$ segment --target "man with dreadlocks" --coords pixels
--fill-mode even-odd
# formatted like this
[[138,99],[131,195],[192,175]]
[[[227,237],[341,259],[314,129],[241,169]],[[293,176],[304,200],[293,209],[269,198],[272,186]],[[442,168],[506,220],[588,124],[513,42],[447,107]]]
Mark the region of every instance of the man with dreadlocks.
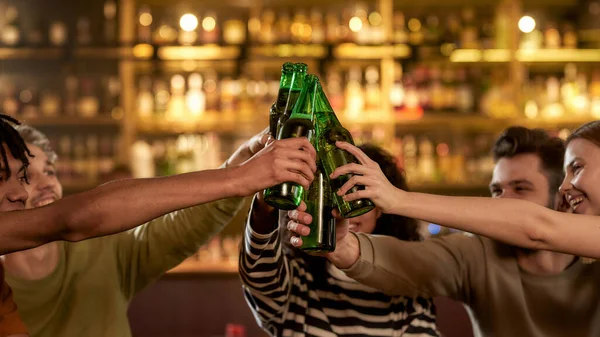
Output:
[[[199,210],[208,214],[197,222],[196,230],[208,237],[217,231],[233,217],[242,204],[242,198],[279,183],[293,181],[308,188],[316,170],[314,149],[306,138],[274,141],[265,146],[269,137],[262,133],[257,135],[240,147],[226,162],[224,168],[160,178],[140,179],[126,179],[112,182],[75,196],[66,197],[49,204],[45,200],[37,208],[14,212],[0,213],[0,254],[29,249],[57,240],[76,241],[125,231],[170,212],[218,200],[209,207],[204,205],[169,214],[161,219],[163,228],[171,228],[174,232],[182,230],[174,225],[178,221],[190,221],[190,211],[197,217]],[[0,211],[19,210],[25,208],[28,195],[26,191],[28,156],[42,156],[43,152],[29,151],[13,127],[4,120],[0,120],[0,133],[6,151],[0,183]],[[142,262],[154,259],[170,259],[169,263],[183,253],[176,250],[159,257],[148,249],[155,244],[174,245],[168,242],[175,237],[167,235],[158,236],[149,234],[155,226],[145,226],[130,232],[129,238],[123,236],[123,241],[142,240],[145,244],[127,246],[139,252],[121,250],[119,254],[134,255],[139,257],[129,265],[137,277],[116,279],[117,283],[131,283],[122,285],[127,291],[100,298],[90,292],[86,298],[79,297],[79,301],[110,301],[121,303],[150,279],[160,277],[160,272],[148,269]],[[57,334],[52,331],[62,331],[57,324],[50,329],[46,326],[43,330],[33,331],[34,335],[65,336],[62,332]],[[76,325],[73,335],[90,335],[89,320]],[[95,319],[101,321],[104,326],[116,328],[115,316],[103,317],[96,315]],[[61,310],[63,316],[52,319],[65,319],[70,323],[78,323],[68,319],[74,313],[67,310]],[[129,331],[119,330],[103,336],[129,336]],[[78,251],[83,255],[94,255],[98,252],[89,249]],[[60,287],[61,292],[71,292],[70,286]],[[99,277],[106,282],[105,275],[96,276],[96,283]],[[72,263],[70,259],[59,263]],[[5,322],[0,318],[0,326]],[[24,274],[31,271],[22,270]]]

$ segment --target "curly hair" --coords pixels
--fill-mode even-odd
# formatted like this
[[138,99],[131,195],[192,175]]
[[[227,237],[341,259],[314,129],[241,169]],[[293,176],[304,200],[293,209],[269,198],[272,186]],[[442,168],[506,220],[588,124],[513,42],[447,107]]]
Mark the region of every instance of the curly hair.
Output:
[[[376,225],[372,234],[392,236],[405,241],[421,241],[423,237],[419,234],[418,220],[402,216],[390,214],[382,214],[377,220]],[[397,161],[394,156],[380,147],[372,144],[364,144],[359,147],[365,154],[379,165],[382,171],[389,181],[395,186],[403,190],[408,190],[404,172],[398,166]],[[321,282],[325,281],[328,274],[327,269],[328,261],[324,258],[310,255],[299,249],[293,247],[289,241],[290,235],[286,227],[281,221],[287,217],[287,212],[280,211],[280,234],[284,252],[290,256],[302,258],[306,262],[306,267],[311,273],[316,282]]]
[[0,153],[4,169],[8,177],[10,177],[11,173],[8,161],[8,154],[6,151],[4,146],[6,146],[13,157],[21,162],[26,172],[26,170],[29,165],[29,157],[33,157],[26,145],[23,139],[12,125],[19,125],[20,123],[12,117],[2,114],[0,114],[0,145]]

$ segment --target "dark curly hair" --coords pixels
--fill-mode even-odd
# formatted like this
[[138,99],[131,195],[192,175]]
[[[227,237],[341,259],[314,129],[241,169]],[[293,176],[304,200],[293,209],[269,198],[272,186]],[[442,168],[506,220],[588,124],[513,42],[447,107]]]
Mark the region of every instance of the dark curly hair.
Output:
[[[376,225],[372,234],[392,236],[405,241],[421,241],[422,237],[419,232],[418,221],[414,219],[392,214],[382,214],[378,219]],[[328,262],[325,258],[312,256],[292,246],[290,242],[290,234],[286,227],[287,223],[287,212],[280,212],[280,233],[282,240],[284,252],[289,255],[295,257],[303,258],[306,264],[306,268],[310,271],[316,282],[325,281],[328,274],[326,271]],[[403,190],[408,190],[404,173],[398,166],[395,157],[380,147],[372,144],[364,144],[358,147],[370,158],[378,163],[382,171],[389,181],[395,186]]]
[[33,157],[26,145],[23,139],[12,125],[19,125],[20,123],[16,120],[8,115],[0,114],[0,153],[2,161],[2,165],[7,176],[10,177],[11,173],[8,161],[8,154],[3,146],[5,146],[13,157],[22,163],[25,173],[29,164],[29,157]]

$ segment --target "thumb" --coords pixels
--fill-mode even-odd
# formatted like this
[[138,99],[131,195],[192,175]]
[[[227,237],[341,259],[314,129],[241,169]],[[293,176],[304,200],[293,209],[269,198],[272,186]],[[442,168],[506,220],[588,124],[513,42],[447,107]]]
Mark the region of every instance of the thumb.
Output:
[[269,142],[272,138],[271,135],[267,134],[261,134],[263,135],[258,135],[250,142],[249,146],[249,150],[250,150],[252,154],[255,154],[264,148]]

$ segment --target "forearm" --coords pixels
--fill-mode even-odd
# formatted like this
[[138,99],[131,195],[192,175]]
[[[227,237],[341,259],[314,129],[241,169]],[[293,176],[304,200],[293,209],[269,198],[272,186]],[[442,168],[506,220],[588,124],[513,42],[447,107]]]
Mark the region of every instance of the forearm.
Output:
[[387,236],[371,236],[363,234],[348,235],[351,240],[341,246],[342,250],[340,256],[360,254],[352,266],[339,264],[339,260],[331,259],[334,264],[347,273],[347,275],[366,285],[379,289],[390,295],[419,296],[429,297],[440,296],[447,296],[457,299],[462,299],[466,297],[461,285],[467,276],[463,273],[468,263],[468,258],[463,257],[457,246],[463,245],[470,247],[474,247],[472,238],[453,237],[446,241],[411,242],[403,241]]
[[268,234],[273,232],[278,226],[279,217],[278,215],[279,211],[273,207],[269,206],[263,199],[263,194],[264,193],[260,192],[256,194],[250,213],[252,228],[256,233],[263,234]]
[[172,211],[228,197],[242,196],[245,190],[241,185],[239,167],[220,170],[211,170],[161,178],[119,180],[76,195],[70,196],[44,207],[23,211],[7,212],[0,214],[2,225],[0,229],[0,254],[32,248],[51,241],[60,240],[76,241],[116,233],[130,229]]
[[497,199],[482,197],[453,197],[419,193],[398,191],[402,194],[392,211],[394,213],[485,236],[510,244],[526,248],[539,249],[547,246],[546,242],[552,227],[551,217],[553,212],[549,209],[527,201],[512,199]]

